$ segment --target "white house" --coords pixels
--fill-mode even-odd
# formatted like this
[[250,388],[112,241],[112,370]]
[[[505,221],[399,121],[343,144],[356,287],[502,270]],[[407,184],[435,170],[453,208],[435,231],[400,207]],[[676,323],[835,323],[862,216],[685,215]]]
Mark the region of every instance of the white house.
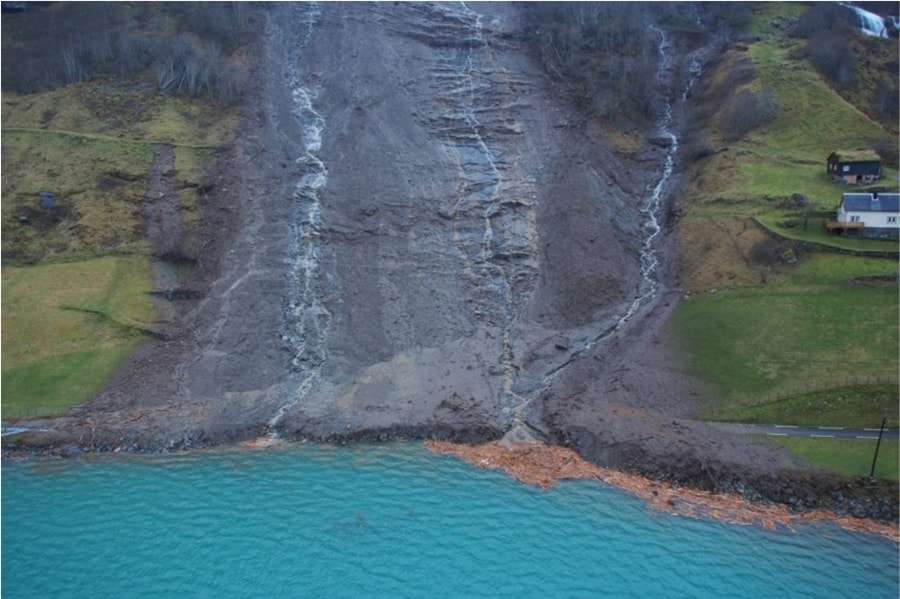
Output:
[[882,193],[844,193],[834,221],[828,225],[829,231],[843,233],[856,230],[861,237],[892,238],[900,237],[900,193]]

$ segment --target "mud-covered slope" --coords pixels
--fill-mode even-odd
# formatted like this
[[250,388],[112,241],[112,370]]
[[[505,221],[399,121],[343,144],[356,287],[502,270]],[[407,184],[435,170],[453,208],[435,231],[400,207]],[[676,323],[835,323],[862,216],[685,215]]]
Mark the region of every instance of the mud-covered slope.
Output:
[[[202,300],[178,304],[168,340],[146,345],[96,402],[17,442],[101,448],[152,449],[223,443],[267,434],[290,439],[366,439],[407,435],[472,440],[537,436],[574,445],[603,465],[635,467],[635,461],[704,464],[711,460],[778,468],[780,458],[763,446],[747,445],[687,420],[695,387],[661,345],[658,333],[678,294],[669,290],[665,207],[675,183],[668,178],[677,145],[670,129],[648,131],[649,144],[626,162],[571,108],[529,53],[514,4],[289,3],[266,5],[267,23],[253,62],[255,91],[245,110],[241,134],[211,183],[206,215],[209,253],[201,266]],[[684,70],[662,30],[660,34],[659,115],[672,130],[673,74]]]

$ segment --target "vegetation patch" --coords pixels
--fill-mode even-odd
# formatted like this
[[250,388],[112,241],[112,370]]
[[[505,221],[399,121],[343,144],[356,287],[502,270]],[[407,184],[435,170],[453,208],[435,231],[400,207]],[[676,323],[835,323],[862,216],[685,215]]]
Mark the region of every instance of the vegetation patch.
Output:
[[8,368],[4,366],[2,373],[3,397],[3,418],[13,418],[63,415],[70,408],[81,404],[91,399],[107,380],[121,362],[135,347],[135,341],[127,341],[120,344],[98,349],[81,351],[54,356]]
[[152,283],[146,259],[139,255],[129,256],[114,256],[26,267],[5,266],[2,271],[3,293],[2,327],[5,340],[2,346],[3,381],[3,412],[5,417],[43,414],[46,407],[56,412],[84,402],[99,388],[122,358],[153,331],[157,315],[149,293]]
[[786,239],[816,244],[826,251],[831,248],[866,254],[883,254],[887,259],[895,256],[900,250],[897,240],[863,238],[841,235],[829,234],[825,228],[824,223],[834,218],[833,212],[828,212],[823,216],[821,211],[800,211],[788,209],[777,209],[769,212],[759,214],[755,219],[759,224],[773,234]]
[[[840,475],[851,477],[869,476],[876,447],[877,440],[805,438],[793,437],[766,437],[772,442],[786,449],[804,461],[820,466]],[[882,440],[878,450],[874,474],[878,478],[896,480],[900,479],[900,442],[893,440]]]
[[[145,144],[125,144],[115,141],[48,132],[23,132],[4,133],[2,159],[4,174],[2,189],[3,254],[6,261],[37,262],[43,259],[67,254],[148,251],[143,244],[143,224],[140,208],[147,183],[146,176],[153,156]],[[52,203],[41,202],[41,192],[53,194]]]
[[769,283],[715,288],[696,293],[680,304],[669,324],[671,341],[697,375],[714,384],[715,398],[702,408],[705,417],[731,420],[745,409],[814,392],[876,383],[897,384],[898,326],[898,300],[896,286],[889,281],[897,274],[895,262],[833,254],[805,255],[797,266],[774,265]]
[[800,395],[792,395],[782,399],[746,407],[735,408],[730,411],[720,410],[716,419],[750,423],[773,423],[803,426],[835,426],[853,428],[871,428],[880,426],[882,416],[889,416],[888,426],[897,428],[898,387],[891,385],[877,385],[864,384],[852,387],[831,389]]
[[23,13],[3,14],[2,172],[3,332],[3,412],[6,417],[59,413],[90,398],[131,350],[155,331],[158,315],[153,305],[150,265],[153,250],[147,238],[145,205],[154,161],[153,144],[166,144],[174,150],[174,168],[161,174],[172,186],[181,220],[182,245],[194,246],[199,222],[198,200],[210,191],[203,182],[218,150],[231,142],[237,120],[237,103],[246,85],[244,46],[259,23],[247,3],[32,3]]

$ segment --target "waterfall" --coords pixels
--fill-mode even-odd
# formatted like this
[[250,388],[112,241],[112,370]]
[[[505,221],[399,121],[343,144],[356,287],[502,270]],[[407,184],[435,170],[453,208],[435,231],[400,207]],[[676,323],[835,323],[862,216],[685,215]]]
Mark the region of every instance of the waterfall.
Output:
[[848,3],[841,2],[840,5],[853,11],[856,16],[857,26],[860,31],[866,35],[883,38],[889,37],[887,28],[883,17],[860,8]]

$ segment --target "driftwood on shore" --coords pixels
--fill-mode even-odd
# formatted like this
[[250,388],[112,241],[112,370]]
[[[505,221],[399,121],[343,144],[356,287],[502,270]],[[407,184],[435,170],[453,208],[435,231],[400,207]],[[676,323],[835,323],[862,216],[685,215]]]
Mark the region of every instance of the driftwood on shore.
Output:
[[617,487],[642,499],[650,509],[684,517],[715,519],[726,523],[757,526],[767,530],[775,530],[781,527],[794,531],[797,525],[818,521],[827,521],[851,531],[878,535],[889,539],[896,543],[900,542],[900,532],[897,525],[835,514],[826,510],[793,513],[785,505],[753,503],[734,494],[716,493],[682,487],[676,488],[667,483],[654,481],[643,477],[600,467],[584,460],[570,449],[537,443],[513,443],[493,442],[480,445],[466,445],[430,440],[425,442],[426,448],[434,453],[454,456],[470,464],[487,469],[501,469],[516,480],[546,489],[563,479],[592,479]]

